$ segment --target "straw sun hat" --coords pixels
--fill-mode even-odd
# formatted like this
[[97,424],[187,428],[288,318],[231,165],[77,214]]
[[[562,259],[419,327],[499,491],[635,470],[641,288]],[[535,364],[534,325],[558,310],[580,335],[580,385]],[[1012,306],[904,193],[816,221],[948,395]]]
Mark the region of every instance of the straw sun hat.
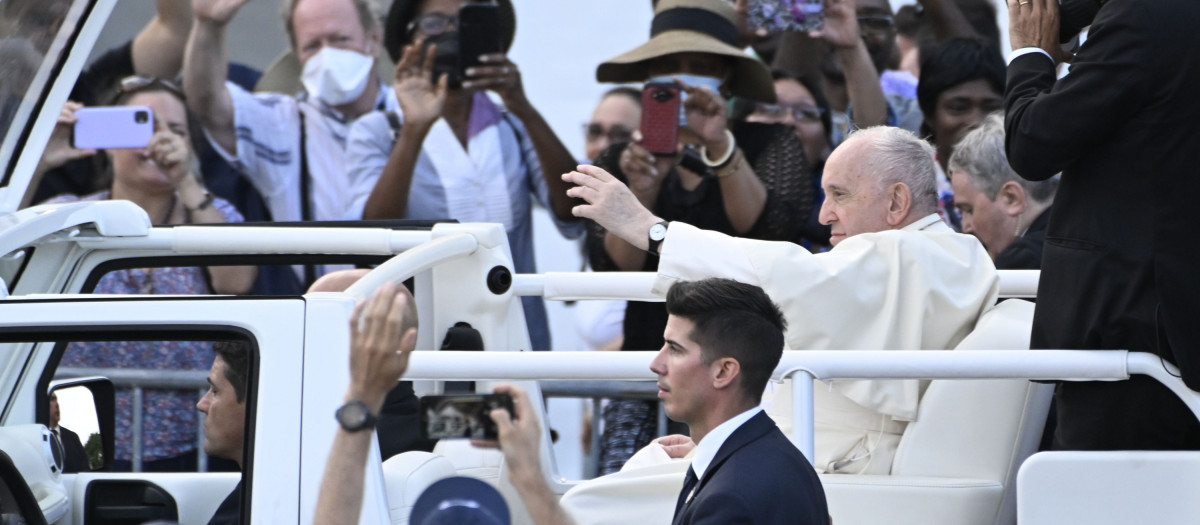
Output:
[[595,75],[599,82],[625,83],[646,81],[649,77],[648,64],[652,59],[680,52],[698,52],[731,57],[733,68],[726,86],[733,95],[763,102],[776,101],[771,74],[765,64],[743,52],[738,46],[738,35],[735,10],[727,0],[660,0],[656,6],[649,41],[634,49],[600,64]]

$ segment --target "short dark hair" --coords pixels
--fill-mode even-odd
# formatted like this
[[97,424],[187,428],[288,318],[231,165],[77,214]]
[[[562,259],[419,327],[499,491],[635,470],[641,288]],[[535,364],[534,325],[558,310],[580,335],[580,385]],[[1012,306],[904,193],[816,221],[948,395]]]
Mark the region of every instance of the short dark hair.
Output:
[[[384,47],[393,62],[398,62],[404,47],[410,43],[409,25],[414,21],[417,15],[417,11],[423,0],[394,0],[391,5],[387,14],[384,27]],[[501,48],[506,52],[511,48],[515,35],[515,11],[510,0],[472,0],[477,3],[495,3],[499,8],[498,16],[500,28]]]
[[220,357],[225,364],[224,377],[232,384],[238,403],[245,402],[249,381],[249,344],[242,340],[230,340],[228,341],[216,341],[213,345],[213,352]]
[[[1006,66],[998,48],[982,40],[967,38],[955,38],[942,43],[920,49],[920,76],[917,88],[918,104],[926,119],[932,119],[937,104],[937,100],[941,93],[961,84],[982,78],[999,94],[1003,95],[1006,81]],[[922,135],[927,135],[929,130],[923,127]]]
[[688,337],[700,346],[702,361],[707,364],[723,357],[736,359],[740,366],[740,388],[745,399],[758,401],[782,355],[786,323],[779,308],[760,287],[721,278],[710,278],[691,282],[678,282],[669,289],[666,300],[668,314],[690,320],[695,325]]

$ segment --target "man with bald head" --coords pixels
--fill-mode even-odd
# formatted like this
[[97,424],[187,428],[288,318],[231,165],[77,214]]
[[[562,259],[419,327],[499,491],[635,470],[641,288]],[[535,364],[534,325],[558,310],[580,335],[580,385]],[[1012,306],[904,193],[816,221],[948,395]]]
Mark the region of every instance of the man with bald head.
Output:
[[[567,193],[588,202],[573,209],[576,215],[591,219],[632,245],[661,255],[654,291],[662,295],[673,283],[721,276],[762,287],[780,306],[788,322],[787,347],[791,349],[835,350],[844,349],[875,350],[952,349],[972,330],[981,313],[995,303],[999,280],[986,250],[974,237],[953,232],[938,215],[933,148],[910,132],[894,127],[873,127],[852,134],[828,159],[822,183],[826,197],[818,219],[831,227],[833,250],[816,255],[795,244],[741,239],[698,229],[680,222],[666,223],[645,209],[621,183],[599,168],[583,165],[563,179],[577,185]],[[887,473],[904,427],[915,418],[922,385],[916,380],[841,381],[816,388],[816,466],[819,472]]]

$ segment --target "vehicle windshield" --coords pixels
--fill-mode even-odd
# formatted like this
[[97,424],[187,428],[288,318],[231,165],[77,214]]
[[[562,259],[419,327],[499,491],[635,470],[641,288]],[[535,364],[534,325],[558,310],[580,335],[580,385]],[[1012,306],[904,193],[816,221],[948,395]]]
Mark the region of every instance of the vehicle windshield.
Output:
[[2,0],[0,4],[0,99],[0,134],[3,138],[0,148],[0,165],[4,170],[0,183],[0,187],[7,186],[11,177],[14,154],[26,139],[26,124],[33,117],[54,77],[54,73],[69,47],[89,0]]

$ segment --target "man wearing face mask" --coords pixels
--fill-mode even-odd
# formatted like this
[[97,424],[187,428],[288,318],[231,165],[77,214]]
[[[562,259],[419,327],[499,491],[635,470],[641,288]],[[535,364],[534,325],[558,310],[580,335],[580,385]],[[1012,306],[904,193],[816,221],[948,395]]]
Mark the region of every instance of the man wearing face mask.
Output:
[[[398,106],[393,94],[373,75],[374,61],[382,40],[374,0],[284,0],[285,25],[295,54],[303,68],[302,81],[305,91],[297,96],[281,94],[251,94],[226,81],[227,60],[225,39],[226,27],[247,0],[192,0],[195,22],[186,50],[184,84],[190,110],[200,118],[210,141],[220,153],[251,180],[264,197],[275,221],[342,219],[349,195],[343,162],[345,139],[351,121],[374,109],[395,110]],[[315,276],[310,273],[305,280],[311,282]]]
[[[402,111],[373,112],[356,121],[349,133],[346,162],[351,184],[351,196],[344,211],[346,219],[456,219],[463,222],[498,222],[505,226],[517,273],[536,273],[533,254],[532,207],[535,200],[550,210],[560,233],[569,239],[583,235],[584,225],[571,214],[571,203],[560,175],[575,168],[576,161],[524,94],[519,69],[505,55],[515,36],[515,13],[510,1],[480,2],[457,0],[394,0],[387,17],[384,46],[397,65],[393,88]],[[459,57],[460,21],[488,25],[499,41],[490,43],[502,52],[481,55],[478,64],[460,73],[458,63],[472,57]],[[539,297],[524,297],[523,304],[533,350],[551,349],[545,309]],[[465,37],[487,34],[486,28],[476,30]],[[494,103],[488,92],[497,94],[502,104]],[[494,16],[481,21],[479,12]]]
[[[649,42],[599,65],[596,78],[602,82],[677,82],[686,95],[682,103],[687,124],[679,128],[676,154],[653,156],[640,140],[609,146],[595,162],[628,185],[641,203],[666,221],[697,221],[729,235],[770,240],[794,240],[813,204],[814,184],[800,141],[792,129],[783,125],[739,122],[728,126],[726,97],[731,95],[768,104],[775,101],[774,83],[767,67],[738,48],[735,9],[726,0],[661,0],[656,4]],[[601,474],[613,472],[656,435],[656,403],[627,399],[610,403],[605,411],[605,428],[601,443]],[[588,256],[596,271],[655,271],[659,259],[596,226],[589,230]],[[667,315],[663,303],[628,302],[623,329],[623,350],[649,350],[662,347]],[[648,104],[642,111],[654,111]]]

